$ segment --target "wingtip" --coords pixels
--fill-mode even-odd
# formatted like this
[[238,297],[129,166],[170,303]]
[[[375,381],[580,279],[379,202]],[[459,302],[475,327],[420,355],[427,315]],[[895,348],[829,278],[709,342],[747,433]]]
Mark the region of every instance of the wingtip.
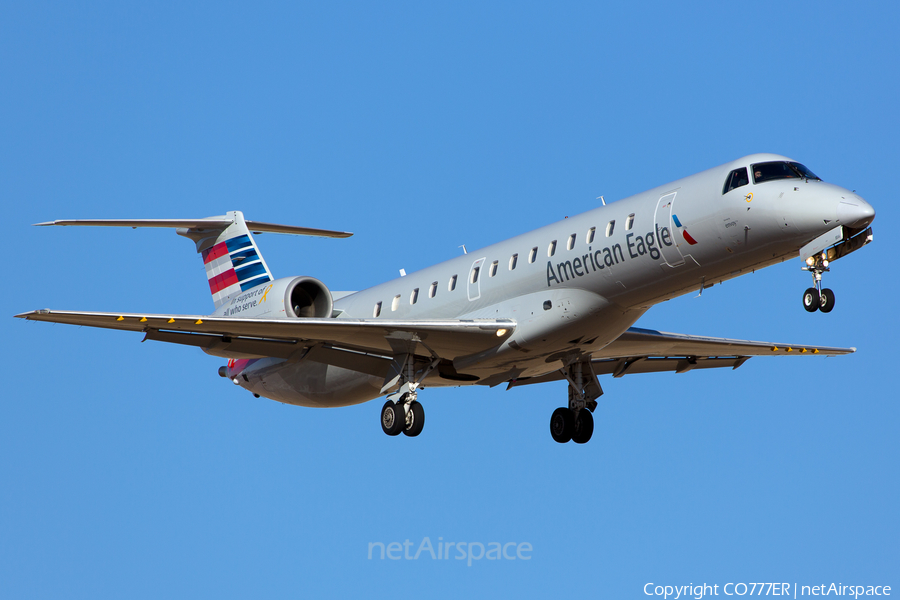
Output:
[[52,221],[48,222],[42,222],[33,224],[33,226],[52,226],[56,224],[56,222],[55,221]]
[[38,310],[29,311],[21,313],[14,315],[14,318],[20,318],[27,319],[34,315],[43,314],[48,314],[51,312],[50,309],[36,309]]

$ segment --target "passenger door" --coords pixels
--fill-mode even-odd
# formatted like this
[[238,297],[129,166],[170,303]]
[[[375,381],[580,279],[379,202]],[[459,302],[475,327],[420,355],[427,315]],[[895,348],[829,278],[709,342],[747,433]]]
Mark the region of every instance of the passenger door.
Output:
[[[678,243],[675,236],[676,229],[673,225],[672,220],[672,216],[674,208],[674,203],[677,192],[673,192],[664,195],[659,199],[655,214],[655,228],[658,245],[667,265],[671,267],[676,267],[684,264],[684,259],[678,248]],[[668,235],[671,245],[666,245],[663,241],[663,228],[667,229]]]
[[468,275],[467,282],[467,296],[469,301],[473,301],[480,298],[480,283],[483,276],[482,268],[486,258],[482,257],[473,263]]

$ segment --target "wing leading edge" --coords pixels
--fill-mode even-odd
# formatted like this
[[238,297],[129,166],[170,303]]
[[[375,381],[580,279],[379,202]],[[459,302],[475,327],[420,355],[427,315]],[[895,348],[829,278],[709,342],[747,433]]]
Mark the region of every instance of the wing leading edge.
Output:
[[[846,355],[855,352],[856,348],[848,348],[755,341],[676,334],[632,327],[610,345],[592,354],[592,366],[596,375],[612,374],[615,378],[630,374],[658,372],[672,372],[681,373],[696,369],[731,367],[735,369],[754,356]],[[541,376],[522,379],[510,382],[510,387],[564,379],[562,373],[558,371]]]
[[293,319],[247,319],[184,315],[59,311],[45,309],[20,314],[15,317],[36,321],[43,321],[129,331],[144,332],[148,339],[201,347],[211,353],[226,357],[268,357],[291,358],[312,344],[323,343],[349,350],[390,356],[396,343],[416,342],[442,358],[450,360],[494,347],[509,337],[515,330],[515,321],[507,319],[435,320],[412,321],[373,319],[313,318]]
[[[360,319],[241,319],[192,315],[58,311],[46,309],[19,314],[17,318],[145,333],[146,339],[199,347],[213,355],[232,358],[270,358],[297,359],[311,352],[321,361],[378,374],[383,372],[384,361],[393,354],[396,342],[417,342],[442,358],[449,360],[491,348],[507,339],[515,330],[515,321],[507,319],[446,320],[413,321]],[[855,348],[848,348],[755,341],[678,334],[631,327],[613,343],[592,355],[592,366],[597,375],[611,374],[615,377],[631,374],[671,371],[681,373],[695,369],[738,367],[752,356],[846,355],[855,352]],[[561,372],[555,371],[544,375],[510,381],[510,387],[563,379]]]
[[711,355],[722,356],[733,355],[756,356],[808,354],[843,355],[855,352],[856,348],[829,347],[803,344],[778,343],[699,336],[671,333],[632,327],[607,347],[598,352],[593,353],[594,359],[635,356],[660,357],[682,355]]

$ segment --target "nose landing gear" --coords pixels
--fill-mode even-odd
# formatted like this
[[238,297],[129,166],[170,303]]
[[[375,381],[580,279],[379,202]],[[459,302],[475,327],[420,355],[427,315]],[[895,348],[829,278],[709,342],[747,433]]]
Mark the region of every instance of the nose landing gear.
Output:
[[814,287],[808,288],[804,293],[802,299],[805,310],[809,312],[814,312],[818,310],[824,313],[831,312],[835,304],[835,296],[833,291],[828,288],[822,288],[822,273],[830,271],[826,253],[822,252],[821,254],[815,255],[808,258],[803,269],[808,271],[812,274]]
[[806,290],[803,295],[803,307],[809,312],[821,311],[826,313],[831,312],[835,304],[835,296],[831,289],[822,288],[822,274],[830,270],[829,263],[856,251],[874,240],[871,227],[864,230],[855,232],[847,227],[840,226],[815,239],[800,249],[800,257],[806,257],[805,264],[802,269],[810,272],[813,278],[813,287]]

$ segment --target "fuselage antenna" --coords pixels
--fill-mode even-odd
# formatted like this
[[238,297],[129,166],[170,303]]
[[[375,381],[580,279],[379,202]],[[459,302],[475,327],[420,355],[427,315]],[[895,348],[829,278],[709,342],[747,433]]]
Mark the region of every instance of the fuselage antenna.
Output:
[[464,256],[466,253],[467,255],[467,250],[465,244],[458,246],[463,249]]
[[597,199],[601,200],[603,206],[606,206],[605,200],[603,196],[604,195],[602,195],[597,198]]

